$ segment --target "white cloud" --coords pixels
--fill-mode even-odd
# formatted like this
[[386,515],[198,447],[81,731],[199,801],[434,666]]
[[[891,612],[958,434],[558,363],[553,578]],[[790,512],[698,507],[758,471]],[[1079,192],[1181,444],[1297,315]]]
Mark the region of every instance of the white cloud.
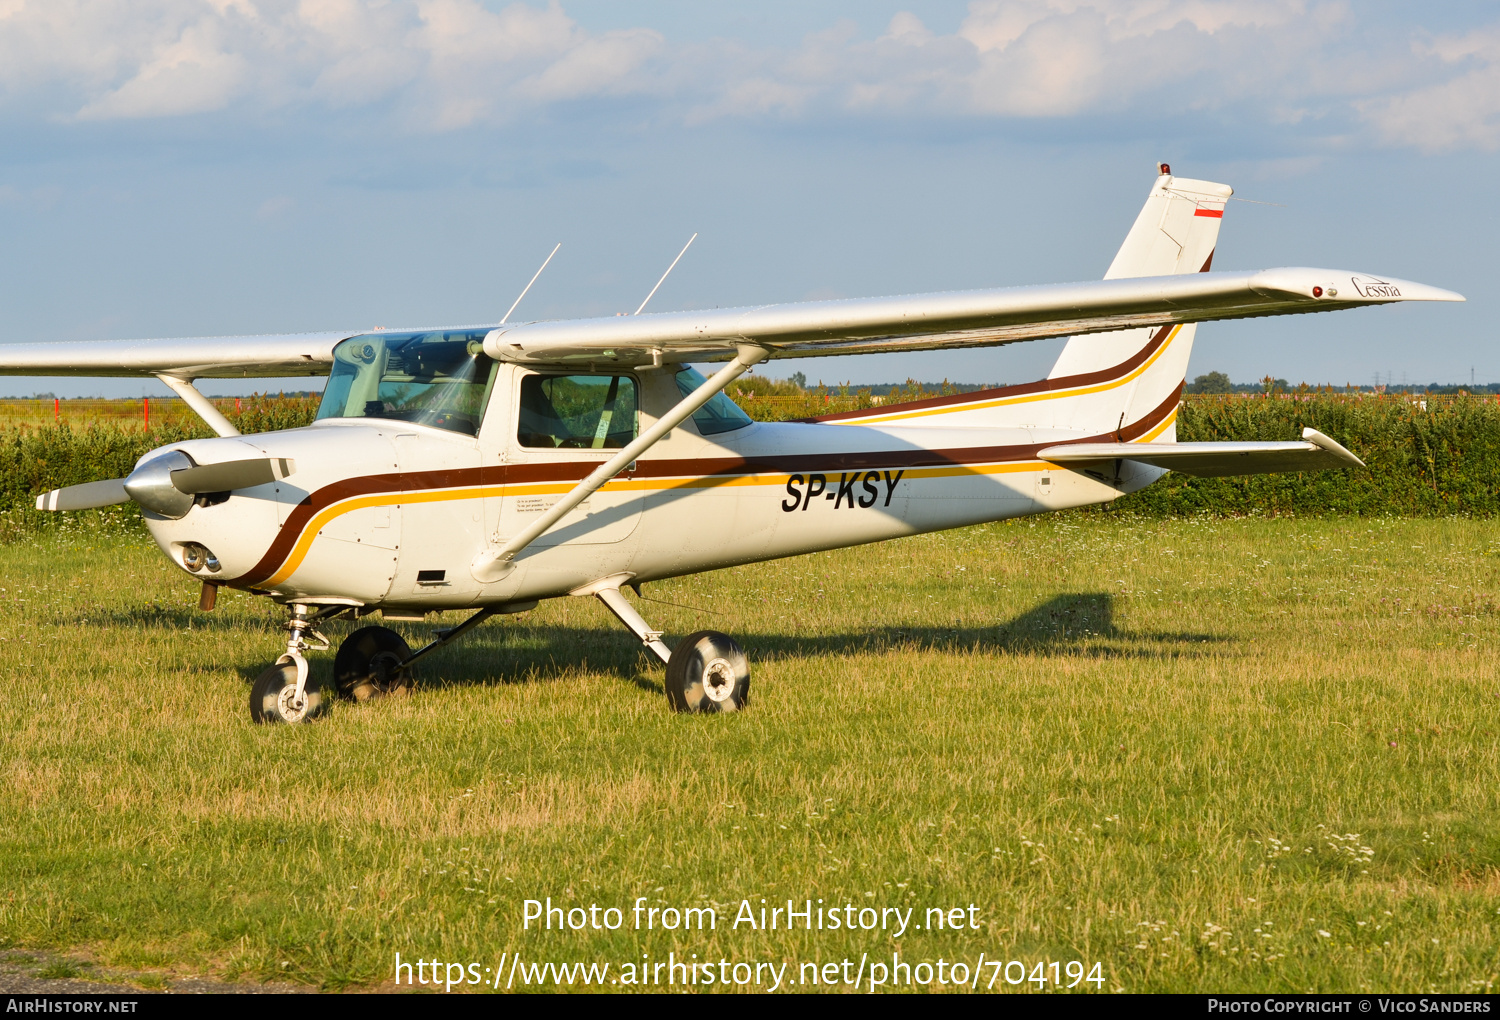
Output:
[[[957,33],[938,36],[910,12],[897,13],[878,39],[860,40],[847,25],[809,36],[798,50],[788,53],[735,54],[727,63],[739,68],[740,82],[721,74],[722,86],[694,107],[695,115],[805,115],[812,112],[904,113],[948,117],[1064,117],[1132,110],[1157,118],[1259,98],[1269,111],[1285,109],[1291,100],[1341,95],[1349,78],[1331,54],[1348,43],[1356,23],[1341,0],[975,0]],[[744,79],[773,84],[799,100],[770,106],[763,100],[769,88],[741,89]],[[1340,75],[1325,74],[1329,66],[1339,67]]]
[[1434,149],[1500,146],[1500,26],[1432,39],[1413,26],[1360,17],[1348,0],[974,0],[957,33],[937,34],[910,12],[896,12],[882,34],[863,37],[852,23],[837,23],[788,49],[750,47],[729,38],[676,46],[653,26],[592,33],[575,23],[559,0],[501,3],[478,0],[0,0],[0,106],[14,115],[93,120],[211,115],[220,111],[310,109],[326,117],[351,108],[370,107],[405,130],[442,131],[505,121],[559,103],[633,95],[652,104],[655,116],[695,124],[726,118],[914,117],[980,120],[1109,117],[1152,122],[1231,108],[1260,124],[1316,132],[1325,118],[1345,134],[1364,125],[1366,142]]
[[74,107],[48,111],[54,116],[94,120],[172,116],[219,111],[241,102],[261,109],[318,103],[334,109],[395,100],[405,124],[431,130],[451,129],[486,120],[502,120],[520,108],[563,100],[633,91],[633,73],[662,48],[661,34],[645,28],[599,33],[582,31],[555,1],[542,7],[518,2],[496,9],[474,0],[5,0],[0,3],[0,88],[12,107],[38,93],[66,95]]
[[1456,74],[1442,81],[1391,96],[1358,104],[1365,117],[1387,143],[1415,147],[1429,152],[1460,148],[1500,149],[1500,26],[1491,26],[1458,36],[1443,37],[1415,48],[1416,54],[1457,70]]
[[199,22],[186,27],[178,39],[166,46],[121,86],[85,106],[79,112],[80,119],[99,119],[170,116],[220,110],[240,93],[250,79],[250,63],[243,54],[226,51],[220,24]]

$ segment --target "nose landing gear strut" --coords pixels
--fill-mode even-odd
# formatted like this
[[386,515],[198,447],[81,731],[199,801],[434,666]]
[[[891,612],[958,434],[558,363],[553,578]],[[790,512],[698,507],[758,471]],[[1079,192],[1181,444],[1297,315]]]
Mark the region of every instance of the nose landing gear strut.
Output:
[[252,687],[250,702],[252,720],[261,723],[297,723],[309,721],[322,713],[326,708],[321,682],[312,677],[304,652],[330,648],[330,641],[314,626],[319,622],[346,610],[346,606],[329,606],[311,614],[309,605],[298,603],[290,605],[292,615],[286,626],[288,633],[286,651],[259,676]]
[[[412,664],[418,659],[455,640],[494,615],[522,613],[538,604],[533,600],[484,607],[458,625],[436,631],[434,639],[414,652],[398,633],[376,625],[356,630],[341,643],[333,664],[337,691],[358,701],[405,693],[413,679]],[[289,606],[292,614],[286,626],[289,633],[286,652],[255,681],[249,701],[254,723],[306,723],[324,712],[334,692],[312,675],[304,652],[327,650],[331,641],[315,628],[317,623],[350,610],[348,605],[326,606],[314,613],[308,604],[294,603]]]

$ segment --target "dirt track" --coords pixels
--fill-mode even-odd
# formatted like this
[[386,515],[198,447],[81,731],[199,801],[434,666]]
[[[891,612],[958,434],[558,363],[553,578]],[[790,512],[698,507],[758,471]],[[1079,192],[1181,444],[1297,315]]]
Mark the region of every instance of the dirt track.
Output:
[[[288,994],[311,993],[317,990],[308,986],[286,983],[253,984],[224,982],[202,977],[164,977],[158,974],[121,971],[42,951],[11,951],[0,955],[0,994],[59,995],[132,995],[229,993],[248,994]],[[127,982],[143,978],[152,988]],[[70,971],[71,976],[59,976]]]

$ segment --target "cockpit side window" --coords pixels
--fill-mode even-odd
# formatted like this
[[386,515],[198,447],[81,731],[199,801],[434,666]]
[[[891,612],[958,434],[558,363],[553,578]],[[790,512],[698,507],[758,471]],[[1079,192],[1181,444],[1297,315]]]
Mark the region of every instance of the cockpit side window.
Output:
[[[692,415],[692,420],[700,435],[707,436],[735,430],[753,424],[753,420],[721,390]],[[685,368],[676,374],[676,384],[685,398],[707,380],[693,368]]]
[[637,425],[637,390],[634,378],[621,375],[526,375],[521,382],[517,434],[519,445],[534,448],[621,449],[635,438]]
[[382,418],[418,424],[476,436],[499,366],[483,353],[484,330],[413,333],[369,334],[345,340],[334,348],[334,365],[316,418]]

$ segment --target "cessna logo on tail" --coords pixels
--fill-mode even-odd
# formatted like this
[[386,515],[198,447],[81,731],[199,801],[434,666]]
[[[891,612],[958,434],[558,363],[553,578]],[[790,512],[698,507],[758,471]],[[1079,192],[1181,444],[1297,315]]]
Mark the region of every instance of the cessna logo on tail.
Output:
[[1388,282],[1371,277],[1353,276],[1351,280],[1352,285],[1360,296],[1367,298],[1398,298],[1402,296],[1399,287]]

